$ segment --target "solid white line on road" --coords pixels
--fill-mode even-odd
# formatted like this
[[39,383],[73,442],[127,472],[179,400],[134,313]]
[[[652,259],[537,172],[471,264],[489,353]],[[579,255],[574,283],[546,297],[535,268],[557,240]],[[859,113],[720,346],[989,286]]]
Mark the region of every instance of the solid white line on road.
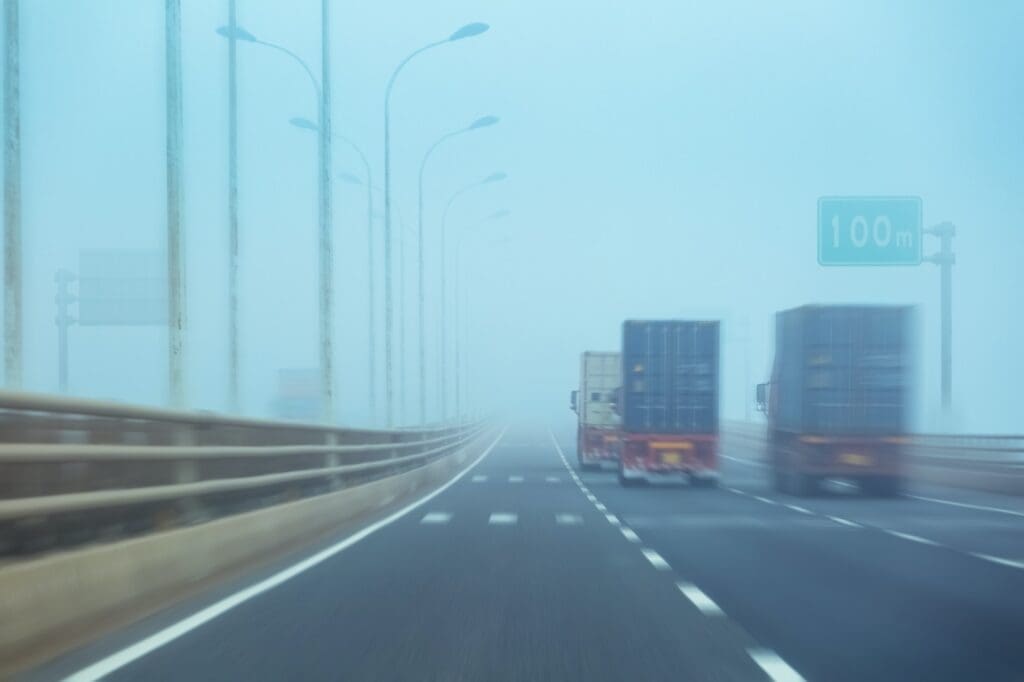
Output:
[[556,514],[556,523],[559,525],[581,525],[583,521],[581,515],[571,514]]
[[523,476],[513,475],[514,476],[509,476],[508,481],[510,483],[522,483],[524,479],[523,480]]
[[70,675],[64,680],[72,682],[81,682],[97,680],[108,676],[132,662],[173,641],[243,603],[279,585],[321,563],[377,531],[389,525],[441,494],[476,466],[493,450],[505,434],[507,426],[476,460],[440,487],[392,514],[375,522],[335,544],[254,584],[220,600],[181,620]]
[[626,538],[628,540],[636,543],[640,541],[640,539],[635,532],[631,529],[627,527],[622,527],[621,530],[622,533]]
[[862,527],[861,525],[843,518],[832,516],[826,517],[834,522],[845,526],[858,528]]
[[934,546],[940,546],[940,543],[929,539],[914,535],[887,529],[883,529],[883,531],[889,534],[902,539],[922,544]]
[[776,505],[774,504],[778,504],[776,501],[765,497],[760,496],[756,496],[755,499],[764,503]]
[[611,514],[606,514],[605,517],[607,521],[611,524],[616,526],[620,525],[620,521],[615,515]]
[[995,507],[958,502],[922,496],[908,495],[907,497],[918,500],[977,510],[1001,513],[1020,517],[1024,517],[1024,512]]
[[791,504],[786,504],[785,506],[790,509],[797,512],[805,514],[813,514],[810,510],[800,506]]
[[588,492],[586,496],[587,496],[588,502],[589,500],[592,504],[597,502],[597,498],[592,494]]
[[444,524],[449,522],[452,517],[452,513],[442,512],[430,512],[421,519],[421,523],[426,524]]
[[755,662],[769,677],[774,682],[804,682],[804,678],[801,676],[774,652],[768,649],[761,648],[748,649],[748,653]]
[[490,515],[489,520],[489,524],[494,525],[514,525],[517,521],[517,514],[509,513],[495,512]]
[[688,599],[705,615],[714,616],[723,615],[721,608],[697,586],[691,583],[680,581],[676,585],[683,595]]
[[547,476],[545,479],[546,482],[551,483],[556,483],[560,482],[560,478],[557,476]]
[[641,551],[645,557],[657,570],[670,570],[670,567],[666,560],[657,552],[651,549],[646,548]]
[[1024,569],[1024,561],[1017,561],[996,556],[979,553],[970,553],[975,557],[983,560],[1002,565],[1019,569]]
[[472,482],[477,483],[486,482],[488,477],[485,475],[474,475],[472,478]]

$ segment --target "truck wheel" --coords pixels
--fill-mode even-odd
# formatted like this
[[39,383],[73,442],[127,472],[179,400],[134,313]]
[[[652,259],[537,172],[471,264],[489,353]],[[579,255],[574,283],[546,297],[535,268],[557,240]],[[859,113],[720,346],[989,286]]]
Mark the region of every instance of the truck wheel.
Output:
[[618,471],[618,479],[620,486],[625,487],[635,487],[640,483],[637,480],[628,478],[624,474],[623,468],[620,463]]

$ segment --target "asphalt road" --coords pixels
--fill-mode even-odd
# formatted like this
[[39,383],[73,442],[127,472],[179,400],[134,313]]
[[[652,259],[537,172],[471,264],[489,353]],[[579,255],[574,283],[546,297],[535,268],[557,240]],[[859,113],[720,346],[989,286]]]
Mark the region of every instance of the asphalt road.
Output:
[[397,518],[377,520],[371,529],[349,528],[331,542],[345,546],[315,563],[281,574],[303,557],[252,575],[101,640],[31,673],[30,680],[103,673],[111,679],[575,680],[1024,680],[1024,503],[1005,497],[933,488],[911,489],[912,497],[899,500],[864,499],[841,487],[819,497],[797,500],[772,493],[762,470],[741,451],[723,460],[723,488],[713,490],[655,486],[621,489],[613,473],[576,473],[572,433],[513,427],[477,465],[439,494]]

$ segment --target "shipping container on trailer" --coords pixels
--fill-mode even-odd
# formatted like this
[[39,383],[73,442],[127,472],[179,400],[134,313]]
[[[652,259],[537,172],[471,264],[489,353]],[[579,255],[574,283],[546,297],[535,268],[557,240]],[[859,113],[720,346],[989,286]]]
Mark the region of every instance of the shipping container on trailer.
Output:
[[621,419],[615,410],[614,403],[621,380],[620,353],[587,351],[581,355],[579,389],[573,392],[573,407],[578,413],[577,446],[577,456],[581,469],[595,469],[607,466],[613,467],[616,461],[615,448]]
[[661,480],[685,480],[697,485],[716,485],[718,480],[719,385],[719,347],[720,325],[717,321],[658,320],[626,320],[622,329],[622,383],[620,412],[623,418],[618,451],[620,484],[627,486],[638,482]]
[[905,436],[907,432],[910,401],[912,310],[910,306],[808,305],[776,314],[775,355],[770,383],[757,389],[768,415],[768,452],[775,487],[782,492],[800,495],[812,494],[824,478],[847,478],[856,480],[864,492],[889,496],[900,494],[905,476]]

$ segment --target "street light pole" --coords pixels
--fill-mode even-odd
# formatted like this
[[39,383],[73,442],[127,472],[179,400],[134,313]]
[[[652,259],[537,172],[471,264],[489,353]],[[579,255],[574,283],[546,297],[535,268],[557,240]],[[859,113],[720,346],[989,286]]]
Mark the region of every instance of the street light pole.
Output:
[[443,135],[430,146],[425,153],[420,165],[418,177],[418,322],[419,332],[418,355],[419,387],[419,415],[420,423],[426,423],[426,369],[425,286],[424,281],[425,275],[423,205],[424,192],[423,183],[426,165],[434,151],[444,142],[459,135],[496,124],[500,120],[494,115],[479,118],[469,126]]
[[952,250],[952,240],[956,233],[955,226],[948,221],[925,230],[925,232],[940,237],[940,248],[939,252],[925,259],[940,266],[940,314],[941,394],[941,406],[947,417],[951,408],[952,361],[951,357],[952,335],[952,269],[955,262],[955,255]]
[[169,384],[171,405],[182,408],[185,403],[185,393],[183,380],[185,311],[185,257],[181,232],[183,197],[182,158],[183,134],[181,50],[180,42],[181,28],[180,0],[165,0],[166,124],[166,173],[167,237],[169,356]]
[[330,40],[329,0],[321,0],[321,91],[319,101],[319,123],[318,146],[319,168],[318,179],[319,199],[318,203],[319,233],[319,306],[321,385],[324,419],[329,422],[334,420],[333,351],[333,245],[331,177],[330,173],[331,157]]
[[402,70],[412,59],[426,51],[444,44],[479,35],[489,29],[488,24],[472,23],[463,27],[445,39],[430,43],[415,50],[398,63],[386,84],[384,98],[384,239],[385,291],[385,393],[387,426],[392,426],[394,418],[393,362],[392,340],[393,336],[393,312],[392,253],[392,242],[391,215],[392,211],[391,190],[391,150],[390,146],[391,96],[395,81]]
[[233,412],[238,412],[240,407],[238,374],[239,370],[238,271],[239,250],[238,207],[237,113],[236,30],[237,26],[236,7],[236,0],[228,0],[228,26],[232,33],[228,40],[228,220],[229,242],[229,278],[228,287],[229,309],[228,329],[229,361],[229,386],[228,395],[229,409]]
[[508,176],[503,172],[496,172],[479,181],[467,185],[453,194],[447,203],[442,216],[440,236],[440,348],[439,377],[440,413],[442,422],[447,421],[447,331],[446,308],[447,290],[446,267],[446,233],[447,217],[452,206],[457,199],[471,190],[486,184],[504,180]]
[[4,301],[4,357],[5,379],[8,388],[20,388],[22,376],[22,318],[21,217],[21,172],[19,0],[4,0],[4,33],[5,37],[4,74]]
[[315,128],[318,132],[318,223],[319,227],[318,284],[321,386],[322,409],[325,420],[333,419],[333,346],[332,342],[333,274],[333,261],[330,164],[331,158],[330,138],[329,31],[328,0],[322,0],[321,66],[325,84],[323,91],[320,83],[307,63],[295,53],[281,45],[258,39],[239,25],[219,27],[216,32],[227,39],[235,39],[264,46],[286,54],[300,65],[308,77],[314,90],[317,107],[318,124],[302,126]]

